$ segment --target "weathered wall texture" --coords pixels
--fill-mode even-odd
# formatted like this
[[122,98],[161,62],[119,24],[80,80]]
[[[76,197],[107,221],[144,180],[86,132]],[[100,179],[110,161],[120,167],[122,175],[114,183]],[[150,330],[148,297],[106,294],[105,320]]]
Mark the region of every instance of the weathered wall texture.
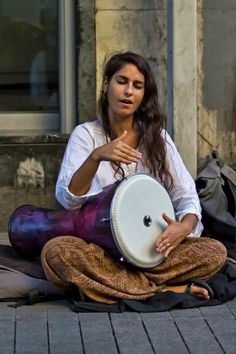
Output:
[[225,162],[236,167],[236,47],[235,43],[236,33],[236,4],[235,0],[220,1],[221,0],[200,0],[198,3],[198,13],[199,17],[198,28],[199,37],[198,60],[198,120],[198,157],[201,158],[210,153],[214,149],[218,149]]
[[77,103],[78,119],[81,122],[95,119],[96,109],[96,48],[95,25],[95,0],[78,0],[77,17],[77,46],[78,64],[77,66],[78,70],[77,74],[78,82],[78,91]]
[[172,34],[172,49],[170,41],[168,43],[168,58],[172,57],[172,76],[170,67],[168,71],[168,81],[169,87],[173,87],[172,108],[173,106],[173,130],[175,143],[190,173],[194,177],[196,176],[197,154],[197,143],[196,134],[197,130],[196,107],[196,90],[197,72],[196,68],[197,64],[196,46],[197,30],[197,22],[196,1],[180,0],[175,1],[170,1],[171,6],[168,10],[168,17],[172,22]]
[[0,211],[0,232],[7,230],[9,219],[15,209],[24,204],[32,204],[37,206],[55,209],[59,207],[54,195],[55,184],[65,146],[67,138],[66,136],[57,137],[51,136],[32,138],[20,137],[2,137],[0,143]]
[[148,59],[152,66],[160,92],[160,99],[163,106],[166,110],[166,96],[167,92],[166,83],[167,82],[166,75],[167,45],[166,41],[167,35],[167,17],[166,0],[159,1],[151,0],[122,0],[118,1],[114,0],[96,0],[96,47],[97,81],[97,94],[98,96],[101,83],[101,76],[104,60],[114,52],[121,51],[131,50],[143,55]]

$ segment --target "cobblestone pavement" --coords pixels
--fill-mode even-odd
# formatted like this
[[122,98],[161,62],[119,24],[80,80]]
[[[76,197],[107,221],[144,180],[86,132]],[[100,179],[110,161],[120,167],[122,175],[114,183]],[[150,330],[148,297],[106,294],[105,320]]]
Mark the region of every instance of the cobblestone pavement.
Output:
[[[126,354],[173,353],[177,354],[192,353],[205,354],[236,353],[236,298],[228,303],[218,306],[150,313],[140,313],[126,312],[121,314],[95,313],[75,313],[71,311],[64,300],[54,301],[15,308],[10,308],[6,302],[0,302],[0,354],[46,354]],[[8,239],[0,236],[0,243],[8,244]]]

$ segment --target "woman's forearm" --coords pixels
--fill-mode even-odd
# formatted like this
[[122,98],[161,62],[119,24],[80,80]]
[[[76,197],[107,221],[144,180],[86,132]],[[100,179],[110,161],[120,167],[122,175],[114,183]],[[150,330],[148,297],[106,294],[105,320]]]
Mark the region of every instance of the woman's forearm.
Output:
[[92,181],[96,173],[100,163],[100,161],[96,156],[96,155],[93,151],[88,157],[77,171],[73,175],[68,188],[72,194],[79,196],[86,194],[90,188],[92,183]]

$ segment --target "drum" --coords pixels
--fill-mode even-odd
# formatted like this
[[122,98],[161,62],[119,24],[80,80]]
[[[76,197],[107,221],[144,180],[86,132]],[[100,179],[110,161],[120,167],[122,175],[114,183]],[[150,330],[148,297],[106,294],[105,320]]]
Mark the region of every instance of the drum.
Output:
[[9,236],[12,246],[19,252],[31,257],[40,255],[43,246],[51,238],[64,235],[76,236],[98,245],[117,259],[127,262],[142,268],[151,268],[161,263],[165,255],[156,251],[155,246],[158,238],[166,228],[167,224],[162,217],[164,211],[170,218],[175,218],[174,210],[169,195],[163,186],[154,178],[145,174],[134,174],[125,178],[120,182],[108,186],[99,194],[89,197],[80,209],[72,211],[60,210],[52,210],[26,205],[18,208],[11,217],[9,224]]

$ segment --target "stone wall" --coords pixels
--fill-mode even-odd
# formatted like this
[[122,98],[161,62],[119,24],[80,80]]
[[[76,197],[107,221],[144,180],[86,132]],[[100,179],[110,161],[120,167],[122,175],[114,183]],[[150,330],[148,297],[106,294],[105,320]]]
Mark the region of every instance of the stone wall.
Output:
[[78,59],[77,66],[78,95],[77,100],[77,108],[79,120],[80,122],[84,121],[93,120],[96,114],[96,47],[95,24],[95,0],[78,0],[77,17],[77,32],[76,36],[77,40],[77,55]]
[[97,94],[98,96],[101,83],[101,75],[104,62],[112,53],[119,51],[134,51],[146,57],[149,61],[154,71],[160,94],[160,100],[165,110],[166,108],[167,82],[167,70],[166,66],[167,60],[167,0],[151,0],[147,1],[143,0],[96,0],[96,55],[97,77]]
[[236,48],[235,44],[236,32],[236,2],[232,0],[223,1],[219,0],[200,0],[198,3],[198,31],[199,37],[198,44],[198,71],[199,75],[198,80],[198,157],[201,158],[210,153],[213,149],[217,149],[226,163],[236,167],[236,74]]
[[56,209],[59,207],[54,195],[55,184],[67,140],[67,136],[61,135],[60,137],[56,136],[20,137],[0,137],[0,202],[0,232],[6,231],[9,223],[9,219],[15,209],[20,206],[26,204],[32,204],[41,207]]
[[99,93],[101,82],[101,78],[104,62],[112,53],[122,51],[131,50],[145,56],[149,61],[153,69],[159,89],[162,106],[166,111],[167,90],[167,0],[122,0],[118,1],[112,0],[78,0],[78,32],[77,36],[78,48],[78,113],[80,122],[89,120],[93,120],[96,115],[96,103]]

